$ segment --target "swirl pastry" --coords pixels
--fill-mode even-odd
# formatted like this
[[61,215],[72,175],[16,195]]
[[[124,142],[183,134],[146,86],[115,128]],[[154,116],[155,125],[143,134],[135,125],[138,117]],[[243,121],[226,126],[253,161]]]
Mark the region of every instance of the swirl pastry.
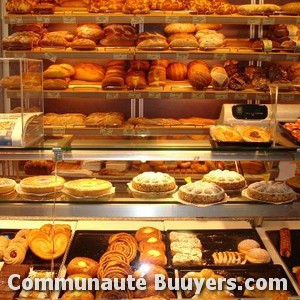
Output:
[[23,229],[19,231],[18,231],[15,236],[15,238],[19,237],[24,239],[28,239],[27,238],[31,230],[29,229]]
[[99,279],[104,278],[108,278],[112,279],[117,278],[127,278],[127,276],[132,274],[133,273],[131,267],[127,263],[120,261],[111,261],[106,264],[105,268],[99,267],[97,275]]
[[124,262],[128,264],[130,263],[127,257],[123,253],[114,251],[106,251],[101,257],[99,261],[99,263],[100,267],[105,268],[108,262],[113,261],[120,261]]
[[18,243],[14,243],[10,245],[5,249],[3,259],[6,264],[22,264],[25,259],[26,253],[26,249],[22,246],[23,245]]
[[0,236],[0,247],[7,247],[8,246],[10,241],[7,237],[4,236]]
[[137,254],[137,249],[136,245],[128,240],[121,240],[119,241],[115,241],[111,244],[109,246],[108,250],[122,253],[123,254],[127,257],[130,262],[132,262],[135,258]]
[[212,255],[214,262],[215,265],[238,265],[245,264],[247,260],[246,259],[244,254],[237,252],[232,252],[227,251],[223,252],[214,252]]
[[132,292],[128,290],[117,290],[105,291],[101,290],[96,293],[96,297],[95,300],[99,300],[106,299],[108,300],[112,299],[116,300],[121,299],[132,299],[133,297]]
[[10,241],[9,245],[15,244],[19,244],[23,246],[27,252],[27,250],[29,245],[28,246],[28,242],[27,239],[25,239],[21,237],[16,237]]

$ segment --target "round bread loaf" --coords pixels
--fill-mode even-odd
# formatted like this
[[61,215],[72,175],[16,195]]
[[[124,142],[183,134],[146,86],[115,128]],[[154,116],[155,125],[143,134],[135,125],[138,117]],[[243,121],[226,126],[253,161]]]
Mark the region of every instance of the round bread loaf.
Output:
[[187,68],[185,64],[180,62],[176,62],[169,64],[169,65],[167,69],[167,78],[171,80],[177,81],[181,81],[186,79],[187,77]]
[[188,79],[191,84],[195,89],[199,90],[203,90],[204,88],[209,86],[211,82],[211,77],[208,65],[203,61],[192,61],[188,66]]
[[271,260],[269,253],[268,254],[267,250],[259,248],[253,248],[246,253],[246,258],[250,263],[261,264],[265,263],[269,263]]

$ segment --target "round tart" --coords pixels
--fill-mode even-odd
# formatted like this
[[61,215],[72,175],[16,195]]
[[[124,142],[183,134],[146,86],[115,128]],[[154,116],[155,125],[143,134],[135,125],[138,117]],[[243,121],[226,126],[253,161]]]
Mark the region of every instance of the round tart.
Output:
[[202,180],[207,182],[211,182],[216,184],[221,187],[225,190],[234,190],[244,188],[246,184],[245,178],[240,174],[234,171],[224,170],[212,170],[207,174],[203,176]]
[[0,194],[5,194],[13,192],[15,190],[16,182],[14,180],[6,178],[0,178]]
[[254,199],[270,202],[274,203],[279,202],[277,203],[291,201],[296,199],[296,195],[294,191],[289,186],[282,182],[265,181],[261,181],[249,185],[247,190],[248,196]]
[[242,130],[241,134],[244,141],[249,142],[269,142],[271,138],[270,133],[266,130],[265,129],[258,126],[246,126],[244,130]]
[[215,140],[223,142],[241,142],[242,140],[242,138],[240,134],[236,130],[229,126],[223,125],[219,125],[217,126],[211,126],[210,131],[211,135]]
[[142,192],[168,192],[173,190],[176,188],[176,184],[175,179],[171,176],[165,173],[157,172],[145,172],[133,178],[132,183],[132,187],[136,190]]
[[64,188],[65,192],[76,197],[84,197],[101,196],[110,192],[112,185],[109,181],[97,179],[93,178],[94,179],[81,179],[70,181],[65,183]]
[[222,188],[217,185],[213,183],[200,181],[197,181],[193,183],[189,183],[185,185],[180,187],[178,193],[179,198],[185,201],[193,203],[206,204],[214,203],[222,201],[225,197],[225,192]]
[[292,188],[296,193],[300,193],[300,176],[297,176],[290,178],[286,180],[286,184]]
[[37,176],[29,177],[24,179],[20,181],[20,186],[24,192],[28,193],[39,194],[43,194],[52,193],[56,191],[60,191],[62,189],[65,182],[64,178],[63,178],[59,176],[46,175],[44,176]]

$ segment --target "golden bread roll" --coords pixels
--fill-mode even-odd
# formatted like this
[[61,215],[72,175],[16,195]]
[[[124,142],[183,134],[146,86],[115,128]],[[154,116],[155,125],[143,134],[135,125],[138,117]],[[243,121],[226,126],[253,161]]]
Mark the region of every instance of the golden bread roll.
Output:
[[271,260],[271,258],[267,250],[259,248],[253,248],[246,253],[246,259],[251,263],[258,264],[262,264],[269,263]]
[[69,80],[65,78],[59,79],[61,78],[58,78],[54,79],[45,79],[43,82],[43,86],[44,90],[62,90],[67,89],[69,84]]
[[68,43],[68,47],[71,47],[72,49],[85,50],[94,50],[96,48],[96,44],[94,40],[83,38],[77,38],[72,41],[73,42]]
[[88,39],[92,40],[96,42],[105,36],[105,32],[96,24],[85,24],[77,27],[76,30],[77,37],[80,38]]
[[195,27],[196,27],[196,31],[207,29],[211,30],[215,30],[217,31],[221,29],[222,29],[223,25],[222,27],[222,24],[196,24]]
[[186,79],[187,77],[187,68],[185,64],[180,62],[176,62],[169,64],[167,68],[167,78],[171,80],[177,81],[181,81]]
[[173,23],[165,26],[164,31],[169,34],[178,33],[192,33],[196,31],[196,28],[194,24],[190,23]]
[[95,82],[100,82],[103,80],[105,75],[105,71],[104,67],[98,64],[92,63],[79,63],[74,66],[75,74],[73,75],[73,79],[80,80]]
[[84,274],[88,275],[92,277],[96,277],[99,265],[96,261],[90,258],[84,257],[74,257],[69,263],[67,267],[67,273],[68,275],[79,274]]
[[135,237],[138,242],[149,239],[149,238],[154,237],[160,240],[162,239],[162,235],[160,231],[160,230],[157,229],[153,227],[142,227],[136,232]]
[[49,67],[49,68],[43,72],[43,75],[45,79],[66,78],[69,77],[75,74],[75,70],[74,69],[71,65],[67,64],[54,64],[50,66]]
[[293,14],[300,14],[300,2],[292,2],[285,4],[281,6],[281,8],[284,13]]
[[167,259],[165,254],[163,251],[155,249],[149,249],[140,253],[139,262],[141,263],[154,264],[162,267],[167,265]]

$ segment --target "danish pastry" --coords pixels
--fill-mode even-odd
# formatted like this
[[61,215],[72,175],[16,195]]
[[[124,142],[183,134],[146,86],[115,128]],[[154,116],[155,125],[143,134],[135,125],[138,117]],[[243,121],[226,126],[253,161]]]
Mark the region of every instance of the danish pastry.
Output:
[[136,232],[135,237],[138,242],[140,242],[146,240],[147,240],[153,237],[158,239],[159,240],[163,239],[162,238],[162,236],[161,231],[153,227],[142,227]]
[[67,274],[69,275],[80,274],[84,274],[88,275],[92,277],[96,277],[99,265],[98,262],[97,262],[90,258],[84,257],[76,257],[70,261],[67,267]]
[[223,142],[241,142],[242,140],[242,138],[240,134],[236,130],[229,126],[225,125],[219,125],[215,126],[211,126],[210,128],[210,131],[211,135],[215,140]]

